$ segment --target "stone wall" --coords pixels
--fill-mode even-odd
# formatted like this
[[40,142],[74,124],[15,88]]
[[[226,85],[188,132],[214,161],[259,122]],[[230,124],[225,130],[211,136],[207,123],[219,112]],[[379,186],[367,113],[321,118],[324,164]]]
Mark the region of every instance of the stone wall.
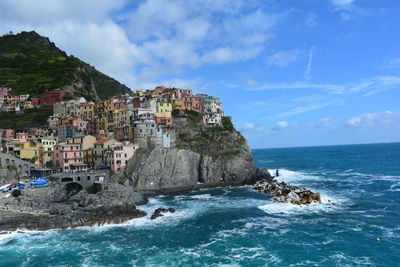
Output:
[[30,173],[31,168],[39,168],[39,166],[34,164],[27,161],[25,161],[11,155],[4,153],[0,153],[0,167],[3,171],[0,172],[0,176],[6,172],[8,176],[10,172],[13,172],[20,176],[23,176],[31,174]]

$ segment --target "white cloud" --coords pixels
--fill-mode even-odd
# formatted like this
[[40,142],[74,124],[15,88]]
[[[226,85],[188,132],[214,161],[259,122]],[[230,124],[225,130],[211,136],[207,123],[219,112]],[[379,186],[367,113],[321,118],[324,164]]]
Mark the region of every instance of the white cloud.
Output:
[[0,20],[4,23],[17,23],[23,25],[31,25],[42,26],[60,22],[66,19],[76,21],[95,21],[100,22],[104,20],[104,18],[110,16],[113,12],[122,8],[127,2],[127,0],[116,0],[112,1],[106,0],[67,0],[21,0],[17,1],[13,0],[2,0],[0,4]]
[[225,0],[218,1],[206,0],[194,0],[190,1],[178,0],[169,1],[161,0],[147,0],[139,4],[138,8],[128,15],[127,30],[130,39],[139,45],[142,52],[148,56],[150,60],[146,63],[140,75],[145,75],[148,80],[158,75],[176,73],[187,67],[194,68],[209,64],[222,64],[247,60],[255,57],[262,53],[264,45],[268,42],[277,23],[279,16],[268,14],[260,9],[259,5],[253,6],[250,2],[242,0],[232,2]]
[[297,90],[304,89],[317,90],[321,90],[328,93],[332,95],[340,95],[359,94],[364,97],[372,95],[380,92],[400,87],[400,77],[394,76],[379,76],[372,79],[362,80],[357,82],[353,82],[345,84],[321,84],[298,81],[294,82],[275,83],[265,84],[253,88],[249,88],[246,90],[253,91],[276,90]]
[[331,2],[336,8],[341,9],[346,9],[350,7],[355,1],[356,0],[331,0]]
[[400,122],[400,112],[386,111],[384,112],[368,113],[360,115],[361,116],[351,118],[347,121],[347,125],[353,127],[359,127],[374,126],[378,125],[385,126],[392,124],[396,122]]
[[323,108],[337,103],[337,101],[335,100],[327,100],[325,101],[318,102],[314,102],[308,101],[302,104],[302,105],[291,108],[286,111],[283,112],[275,115],[275,118],[283,118],[292,116]]
[[310,127],[315,128],[322,128],[330,126],[332,123],[333,119],[329,117],[323,117],[325,118],[320,118],[316,123],[310,124]]
[[[369,97],[382,92],[400,88],[400,77],[394,76],[379,76],[372,79],[358,81],[345,84],[322,84],[299,81],[293,82],[271,83],[262,84],[258,86],[251,87],[247,87],[246,91],[280,90],[295,90],[305,95],[301,97],[282,97],[278,99],[268,100],[268,106],[270,110],[275,109],[276,111],[271,113],[272,115],[266,118],[273,119],[280,119],[335,105],[341,105],[350,100],[362,97]],[[251,108],[258,109],[257,105],[253,103]],[[256,102],[264,103],[264,99],[260,99]]]
[[241,130],[242,131],[248,133],[255,133],[270,134],[277,131],[283,130],[289,128],[289,123],[286,121],[278,121],[275,126],[270,129],[268,129],[264,126],[257,123],[245,123]]
[[312,67],[313,58],[314,50],[314,45],[309,51],[308,55],[308,59],[305,73],[305,78],[306,80],[310,80],[311,79]]
[[262,126],[258,124],[254,123],[247,123],[243,126],[243,130],[246,131],[265,131],[265,128]]
[[396,58],[392,58],[382,67],[385,68],[400,68],[400,57],[394,57]]
[[283,67],[289,65],[289,64],[298,60],[300,55],[300,50],[298,49],[294,49],[290,50],[285,50],[279,51],[269,56],[267,61],[269,65],[271,65]]
[[307,18],[305,22],[305,26],[309,27],[312,28],[310,27],[315,27],[317,24],[317,18],[318,16],[314,13],[313,12],[309,12]]
[[320,124],[318,125],[325,127],[325,126],[329,126],[332,122],[332,118],[327,117],[319,119],[318,123]]
[[259,82],[253,79],[249,79],[246,81],[246,85],[252,87],[259,86],[260,84]]
[[0,34],[10,31],[35,30],[48,37],[69,54],[73,54],[106,73],[129,85],[133,89],[178,73],[187,68],[195,68],[210,64],[223,64],[248,60],[259,56],[272,36],[280,17],[275,14],[268,14],[259,3],[242,0],[233,1],[223,0],[143,0],[132,6],[128,0],[109,1],[105,0],[72,0],[68,1],[58,0],[5,0],[0,2]]
[[271,129],[274,131],[276,131],[285,129],[289,127],[289,123],[286,121],[279,121],[275,124],[277,125]]

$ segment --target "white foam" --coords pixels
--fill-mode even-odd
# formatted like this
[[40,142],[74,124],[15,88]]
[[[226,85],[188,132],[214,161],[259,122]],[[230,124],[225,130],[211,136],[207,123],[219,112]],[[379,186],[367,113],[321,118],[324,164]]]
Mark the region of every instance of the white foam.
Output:
[[203,194],[199,195],[195,195],[189,197],[191,198],[194,199],[210,199],[213,197],[209,194]]
[[1,234],[0,235],[0,245],[2,245],[7,242],[7,241],[20,235],[24,233],[24,232],[18,230],[16,231],[8,232]]
[[321,203],[313,203],[306,205],[296,205],[289,203],[273,202],[257,207],[262,210],[268,214],[273,214],[290,215],[299,214],[299,215],[309,213],[331,212],[336,210],[341,209],[340,203],[341,204],[346,201],[345,199],[337,198],[330,197],[325,194],[321,194]]
[[[6,233],[0,234],[0,245],[2,245],[7,242],[11,239],[17,238],[24,235],[31,234],[35,234],[47,232],[48,231],[39,231],[22,229],[18,229],[14,231],[6,231]],[[50,229],[49,231],[51,231]]]
[[[312,180],[321,180],[321,177],[305,173],[304,172],[294,171],[286,169],[279,169],[279,177],[276,177],[277,180],[287,182],[299,181]],[[271,175],[275,175],[276,171],[276,169],[271,169],[269,170],[271,174]]]

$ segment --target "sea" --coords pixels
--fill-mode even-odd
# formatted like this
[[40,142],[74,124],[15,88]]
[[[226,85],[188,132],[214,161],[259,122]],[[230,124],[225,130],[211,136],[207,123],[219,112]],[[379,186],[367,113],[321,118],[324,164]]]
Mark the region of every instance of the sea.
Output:
[[[151,198],[149,204],[139,207],[149,213],[146,217],[129,221],[123,224],[60,230],[16,232],[0,236],[0,266],[400,266],[400,143],[353,145],[271,149],[257,149],[252,151],[255,165],[269,169],[273,174],[277,168],[280,173],[278,179],[299,186],[306,187],[322,194],[322,203],[301,206],[273,202],[268,195],[254,191],[251,186],[219,188],[197,191],[189,194]],[[168,214],[155,220],[150,220],[151,213],[158,207],[171,207],[176,209],[175,213]]]

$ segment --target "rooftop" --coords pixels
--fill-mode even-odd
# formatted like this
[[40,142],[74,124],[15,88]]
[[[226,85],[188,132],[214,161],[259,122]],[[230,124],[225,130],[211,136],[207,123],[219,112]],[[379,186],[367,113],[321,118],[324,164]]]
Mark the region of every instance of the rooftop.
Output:
[[101,139],[95,142],[94,144],[103,144],[113,139],[103,138],[105,139]]

